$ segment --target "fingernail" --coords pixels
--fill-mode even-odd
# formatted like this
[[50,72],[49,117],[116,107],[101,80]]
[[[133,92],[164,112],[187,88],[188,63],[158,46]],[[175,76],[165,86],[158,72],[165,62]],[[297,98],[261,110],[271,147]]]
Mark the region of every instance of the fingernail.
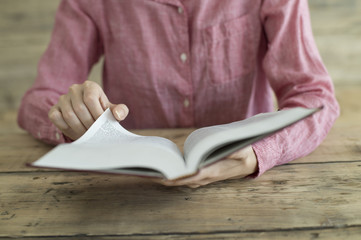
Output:
[[121,110],[116,110],[115,113],[117,116],[118,120],[123,120],[125,116],[125,113],[123,109],[119,109]]

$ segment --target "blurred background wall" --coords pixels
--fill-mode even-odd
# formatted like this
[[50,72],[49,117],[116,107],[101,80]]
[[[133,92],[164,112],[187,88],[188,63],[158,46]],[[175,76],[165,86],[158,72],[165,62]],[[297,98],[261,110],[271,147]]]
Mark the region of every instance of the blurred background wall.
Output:
[[[0,0],[0,121],[11,115],[13,119],[23,94],[32,84],[36,75],[37,64],[49,41],[54,19],[54,15],[60,0]],[[361,0],[309,0],[314,34],[319,50],[336,86],[336,91],[344,87],[361,86]],[[90,79],[100,81],[100,64],[98,64],[92,72]],[[352,104],[351,99],[348,104]]]

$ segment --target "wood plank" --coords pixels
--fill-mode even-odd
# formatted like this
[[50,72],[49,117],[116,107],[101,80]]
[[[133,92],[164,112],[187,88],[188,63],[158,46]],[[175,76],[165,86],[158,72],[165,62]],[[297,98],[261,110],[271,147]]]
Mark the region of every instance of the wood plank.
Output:
[[352,0],[341,1],[333,0],[330,1],[316,0],[309,1],[312,23],[312,27],[315,39],[322,57],[333,79],[336,84],[355,83],[361,83],[360,73],[361,69],[359,68],[361,61],[360,55],[361,49],[358,43],[361,36],[361,30],[359,27],[361,20],[361,2]]
[[36,77],[38,59],[40,56],[39,52],[43,52],[45,50],[45,46],[39,46],[33,46],[31,49],[25,46],[15,47],[4,49],[0,48],[2,53],[4,57],[0,57],[0,65],[2,66],[2,70],[0,73],[0,82],[1,86],[0,91],[0,110],[6,111],[6,109],[16,109],[19,105],[22,97],[27,89],[31,87]]
[[[148,234],[140,235],[129,235],[125,236],[120,235],[114,236],[73,236],[61,237],[57,236],[51,237],[49,236],[44,239],[70,240],[74,239],[79,240],[87,240],[91,239],[106,240],[124,239],[129,240],[141,240],[145,239],[150,240],[183,239],[194,240],[215,240],[226,239],[233,240],[231,239],[240,240],[238,239],[247,240],[251,240],[256,239],[260,240],[264,239],[269,240],[287,240],[291,239],[306,240],[314,239],[323,240],[338,240],[342,239],[353,240],[359,240],[361,233],[361,227],[346,227],[348,228],[326,229],[300,230],[279,231],[265,232],[240,232],[218,233],[217,232],[210,234],[197,233],[181,234],[174,234],[146,235]],[[26,240],[41,240],[45,238],[41,237],[35,238],[31,237]]]
[[29,88],[35,79],[37,68],[37,63],[41,55],[44,51],[49,41],[53,25],[55,12],[60,0],[45,1],[41,0],[18,1],[8,0],[2,0],[0,11],[0,49],[2,54],[0,56],[0,64],[2,67],[0,74],[0,82],[1,86],[0,93],[0,114],[10,109],[16,109],[25,90]]
[[336,93],[336,97],[339,103],[341,110],[340,116],[337,120],[336,123],[338,126],[352,129],[354,127],[360,126],[361,120],[361,102],[359,100],[361,93],[361,83],[354,85],[337,85],[335,89]]
[[[36,160],[46,153],[51,150],[52,146],[46,144],[36,140],[26,133],[21,131],[17,133],[10,132],[6,133],[0,133],[0,172],[37,171],[41,171],[38,169],[26,167],[25,165]],[[337,124],[332,130],[326,139],[314,152],[307,156],[294,161],[289,164],[325,162],[354,161],[361,160],[361,138],[359,133],[361,132],[361,126],[352,128],[337,127]],[[183,144],[186,138],[193,129],[168,129],[164,130],[154,129],[148,130],[137,130],[132,132],[142,135],[149,136],[161,136],[172,140],[178,145],[180,149],[183,149]],[[43,171],[49,171],[44,169]]]
[[47,32],[51,31],[54,20],[55,12],[60,1],[61,0],[54,0],[50,1],[44,0],[33,0],[23,1],[5,0],[1,0],[0,17],[0,33],[19,33],[23,31],[24,35],[33,33],[34,32]]
[[361,52],[360,44],[358,44],[361,34],[353,36],[346,35],[342,35],[328,34],[330,35],[320,36],[316,37],[316,42],[324,62],[335,84],[352,84],[361,83],[361,78],[360,76],[361,72],[360,68],[361,60],[360,56]]
[[308,2],[310,10],[313,30],[316,37],[325,34],[345,35],[349,35],[360,34],[361,32],[359,28],[359,22],[361,18],[361,4],[359,1],[351,0],[337,1],[339,0],[330,0],[326,1],[322,0],[313,0]]
[[361,126],[348,129],[336,126],[331,130],[324,142],[313,152],[307,156],[290,162],[290,164],[322,162],[350,161],[361,160],[361,138],[359,133],[361,132]]
[[283,165],[255,180],[235,180],[218,183],[197,189],[192,189],[185,187],[164,187],[141,178],[81,173],[44,173],[0,174],[1,203],[0,236],[72,236],[81,234],[96,235],[173,234],[228,232],[260,232],[328,228],[341,228],[351,226],[361,226],[361,174],[361,161],[350,163],[337,163],[290,165]]

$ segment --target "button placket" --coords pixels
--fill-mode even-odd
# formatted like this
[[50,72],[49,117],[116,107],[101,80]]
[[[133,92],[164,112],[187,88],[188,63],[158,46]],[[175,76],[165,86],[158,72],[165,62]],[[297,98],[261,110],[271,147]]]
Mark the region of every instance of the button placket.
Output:
[[189,99],[187,98],[185,98],[185,100],[183,102],[184,107],[187,108],[189,107],[190,103]]
[[[182,6],[178,6],[178,9],[177,10],[179,14],[184,15],[184,16],[181,17],[183,20],[184,21],[182,25],[184,25],[181,27],[185,29],[184,30],[183,29],[182,34],[188,33],[187,24],[187,16],[185,16],[184,13],[184,8]],[[184,64],[187,61],[188,57],[187,51],[180,53],[180,59]],[[187,38],[187,45],[189,44]]]
[[180,35],[179,40],[179,53],[178,57],[179,61],[182,65],[181,67],[184,80],[188,85],[184,92],[183,92],[180,104],[183,109],[182,121],[186,122],[185,126],[192,126],[194,121],[193,109],[191,101],[192,97],[192,85],[190,59],[191,55],[190,54],[190,48],[189,29],[187,11],[183,6],[179,5],[176,10],[178,15],[179,22],[178,29]]
[[183,12],[184,12],[182,7],[178,7],[178,12],[179,14],[183,14]]
[[186,53],[182,53],[180,56],[181,61],[184,63],[187,61],[188,57]]

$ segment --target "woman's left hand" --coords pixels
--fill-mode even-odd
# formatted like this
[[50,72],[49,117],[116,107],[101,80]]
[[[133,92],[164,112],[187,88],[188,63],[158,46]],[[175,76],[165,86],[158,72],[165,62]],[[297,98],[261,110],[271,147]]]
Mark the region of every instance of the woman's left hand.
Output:
[[195,188],[209,184],[215,182],[228,179],[234,179],[243,178],[254,173],[258,170],[258,163],[257,158],[251,146],[249,146],[234,153],[230,155],[224,159],[201,169],[199,171],[196,175],[180,179],[174,180],[154,180],[154,181],[167,186],[181,186],[185,185],[190,187]]

